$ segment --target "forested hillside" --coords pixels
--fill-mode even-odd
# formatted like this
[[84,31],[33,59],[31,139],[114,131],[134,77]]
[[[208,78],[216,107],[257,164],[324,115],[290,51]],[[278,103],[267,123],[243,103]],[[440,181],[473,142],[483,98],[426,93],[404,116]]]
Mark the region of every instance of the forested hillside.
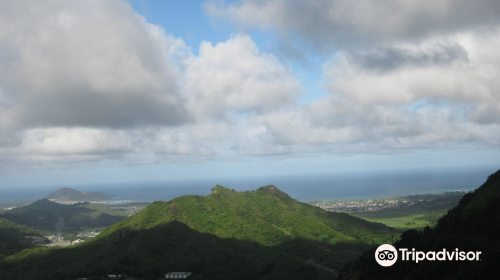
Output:
[[431,277],[433,279],[497,279],[500,274],[500,267],[498,263],[500,259],[500,171],[490,175],[482,186],[472,193],[467,194],[460,200],[459,205],[449,211],[447,215],[440,219],[434,229],[426,228],[422,231],[410,230],[403,233],[400,241],[395,243],[395,248],[414,248],[419,251],[439,251],[445,248],[450,251],[457,249],[463,251],[482,251],[481,261],[424,261],[419,263],[398,261],[391,267],[382,267],[377,264],[374,257],[375,249],[366,252],[359,259],[348,264],[341,270],[340,279],[423,279]]
[[42,244],[48,241],[35,231],[25,226],[19,225],[12,222],[3,218],[0,218],[0,259],[4,258],[4,257],[15,253],[23,250],[24,249],[39,246],[36,244]]
[[73,233],[86,228],[106,227],[125,219],[127,213],[113,210],[103,204],[94,204],[86,202],[68,205],[53,202],[46,199],[42,199],[34,202],[28,205],[10,210],[1,214],[0,217],[4,218],[10,221],[47,233],[52,233],[55,229],[55,224],[60,216],[65,219],[64,232],[69,233]]
[[217,185],[209,196],[183,196],[167,202],[156,202],[149,206],[141,212],[107,229],[103,234],[103,236],[120,228],[127,227],[133,229],[146,229],[161,224],[177,220],[198,231],[210,233],[222,238],[235,238],[239,240],[254,241],[267,246],[279,244],[290,239],[299,238],[322,241],[332,244],[339,242],[345,242],[382,243],[391,240],[391,229],[381,224],[373,223],[341,213],[332,213],[296,200],[292,198],[274,186],[262,187],[255,191],[238,192]]

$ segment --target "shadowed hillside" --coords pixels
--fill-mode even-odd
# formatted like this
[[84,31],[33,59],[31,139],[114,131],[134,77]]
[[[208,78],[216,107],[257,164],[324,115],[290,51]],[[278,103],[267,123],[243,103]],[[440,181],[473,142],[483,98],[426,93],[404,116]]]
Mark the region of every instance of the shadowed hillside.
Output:
[[[114,232],[104,238],[74,248],[54,249],[34,249],[26,250],[14,257],[6,258],[0,265],[0,273],[9,279],[20,277],[24,279],[66,279],[70,278],[100,276],[115,273],[144,277],[148,279],[156,279],[167,271],[191,271],[198,275],[203,275],[203,279],[333,279],[332,274],[307,264],[304,259],[290,254],[289,249],[300,246],[300,240],[293,244],[284,244],[279,247],[267,247],[248,242],[231,239],[221,239],[210,234],[200,233],[179,222],[174,221],[169,223],[156,226],[150,229],[132,230],[125,228]],[[302,246],[308,247],[313,244],[306,242]]]
[[49,241],[42,237],[37,232],[25,226],[19,225],[12,222],[3,218],[0,218],[0,259],[11,254],[21,251],[24,249],[36,246],[38,246],[34,243],[43,244]]
[[459,204],[438,221],[437,225],[434,229],[426,228],[420,232],[413,230],[406,231],[395,245],[396,248],[414,248],[418,251],[439,251],[445,248],[450,251],[457,249],[464,251],[482,251],[481,259],[477,261],[424,261],[419,263],[398,261],[392,266],[387,268],[379,266],[376,262],[374,257],[375,249],[366,252],[359,259],[348,264],[341,270],[340,279],[422,279],[430,277],[434,279],[497,279],[500,274],[500,268],[497,264],[500,260],[500,171],[495,172],[482,186],[472,193],[467,194],[460,200]]
[[55,228],[54,224],[56,223],[59,217],[63,217],[65,220],[64,232],[73,232],[78,231],[82,228],[86,228],[105,227],[111,225],[124,219],[126,214],[122,212],[116,211],[102,204],[94,204],[86,202],[68,205],[52,202],[46,199],[42,199],[25,206],[13,209],[1,214],[0,216],[15,223],[23,225],[40,230],[53,232]]

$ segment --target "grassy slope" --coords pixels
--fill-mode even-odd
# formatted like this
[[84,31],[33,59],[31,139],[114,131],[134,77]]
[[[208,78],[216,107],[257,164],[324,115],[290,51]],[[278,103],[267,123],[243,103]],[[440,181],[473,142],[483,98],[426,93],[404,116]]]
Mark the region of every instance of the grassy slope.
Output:
[[247,192],[238,192],[218,186],[213,189],[212,194],[207,196],[183,196],[167,202],[155,202],[139,213],[121,222],[110,227],[103,232],[103,236],[120,228],[127,227],[134,229],[151,228],[157,225],[177,220],[198,231],[210,233],[222,238],[235,238],[239,240],[255,241],[263,245],[275,245],[291,239],[299,238],[322,241],[332,244],[339,242],[347,242],[382,243],[390,240],[391,233],[389,228],[380,224],[371,223],[342,213],[331,213],[293,199],[273,186],[263,187],[255,191]]
[[439,218],[443,217],[449,210],[457,205],[459,200],[463,197],[461,193],[456,195],[443,197],[428,201],[417,202],[416,204],[406,208],[388,208],[376,211],[365,211],[349,212],[350,215],[364,219],[368,221],[381,223],[394,228],[403,230],[414,229],[423,229],[426,225],[433,226],[436,224]]
[[500,267],[498,263],[500,252],[500,171],[495,172],[483,185],[472,193],[467,194],[460,200],[459,204],[447,213],[438,223],[434,229],[427,228],[420,232],[410,230],[403,233],[401,240],[395,244],[396,248],[414,248],[420,251],[439,251],[445,248],[450,251],[457,249],[465,251],[482,251],[481,261],[445,262],[421,262],[417,264],[413,262],[398,262],[389,269],[379,266],[374,259],[374,249],[365,252],[359,259],[348,264],[343,268],[340,275],[340,279],[422,279],[431,277],[437,279],[497,279],[500,274]]

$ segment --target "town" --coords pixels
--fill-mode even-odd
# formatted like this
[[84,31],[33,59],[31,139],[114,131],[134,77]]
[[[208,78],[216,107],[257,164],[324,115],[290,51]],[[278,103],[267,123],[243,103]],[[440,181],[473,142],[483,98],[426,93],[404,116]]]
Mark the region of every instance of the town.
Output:
[[366,211],[375,211],[387,208],[402,208],[409,207],[419,202],[431,201],[437,198],[441,198],[449,196],[454,196],[460,193],[464,194],[470,191],[467,190],[454,190],[456,191],[449,192],[430,194],[413,195],[407,196],[387,198],[359,199],[336,200],[326,201],[309,201],[308,204],[319,207],[324,210],[332,212],[343,212]]

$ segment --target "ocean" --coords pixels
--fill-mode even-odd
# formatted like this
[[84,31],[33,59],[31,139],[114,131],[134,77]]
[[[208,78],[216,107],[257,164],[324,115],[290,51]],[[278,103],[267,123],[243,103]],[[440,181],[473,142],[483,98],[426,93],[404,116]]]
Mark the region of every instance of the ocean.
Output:
[[259,187],[272,184],[299,201],[374,198],[391,197],[417,194],[442,192],[458,190],[472,190],[477,188],[486,181],[488,175],[496,171],[498,167],[486,167],[469,167],[419,170],[354,172],[286,175],[266,176],[208,178],[204,179],[153,181],[113,183],[85,185],[73,184],[75,185],[32,187],[18,187],[14,189],[4,188],[0,189],[0,204],[13,203],[36,200],[44,197],[61,187],[70,187],[82,191],[99,191],[113,196],[114,200],[141,201],[155,201],[160,200],[167,201],[173,198],[184,195],[208,195],[216,184],[239,191],[254,190]]

